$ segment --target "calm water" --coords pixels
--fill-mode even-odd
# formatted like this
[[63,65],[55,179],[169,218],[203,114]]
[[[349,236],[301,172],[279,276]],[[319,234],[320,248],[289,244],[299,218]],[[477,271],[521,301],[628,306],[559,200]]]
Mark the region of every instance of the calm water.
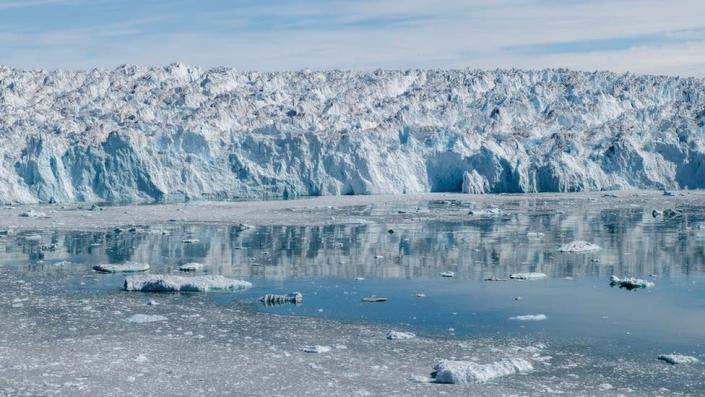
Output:
[[[467,216],[463,204],[458,204],[458,219],[407,219],[400,223],[384,223],[389,212],[448,210],[446,203],[423,202],[412,208],[384,209],[370,207],[345,209],[337,216],[359,216],[373,222],[318,226],[256,227],[244,230],[233,227],[194,225],[144,228],[104,232],[24,232],[2,238],[0,249],[0,265],[10,268],[24,281],[49,280],[63,290],[88,294],[120,294],[123,276],[95,274],[90,269],[95,263],[133,261],[150,262],[153,273],[177,273],[179,264],[194,261],[206,264],[205,272],[250,280],[255,286],[247,292],[209,295],[221,305],[246,305],[254,310],[281,314],[329,318],[349,322],[383,322],[396,329],[410,330],[427,336],[466,337],[475,335],[530,336],[566,344],[575,344],[608,354],[629,354],[649,356],[672,351],[697,355],[705,353],[705,231],[697,227],[705,221],[705,208],[685,207],[683,216],[672,219],[653,219],[649,209],[635,205],[619,209],[585,210],[569,207],[561,211],[528,208],[505,215],[475,219]],[[611,275],[645,277],[657,283],[655,288],[630,292],[607,285]],[[256,302],[264,293],[286,293],[300,290],[304,295],[304,304],[267,307]],[[589,254],[559,253],[555,248],[578,238],[599,244],[604,249]],[[494,282],[482,281],[491,276],[506,278],[511,272],[540,271],[550,276],[547,280]],[[548,320],[535,322],[511,321],[508,317],[527,314],[546,314]],[[376,304],[362,303],[361,298],[372,295],[388,297],[389,302]],[[455,271],[455,278],[440,278],[442,271]],[[542,238],[527,238],[527,231],[544,233]],[[193,245],[181,242],[187,237],[201,240]],[[65,259],[72,264],[56,264]]]

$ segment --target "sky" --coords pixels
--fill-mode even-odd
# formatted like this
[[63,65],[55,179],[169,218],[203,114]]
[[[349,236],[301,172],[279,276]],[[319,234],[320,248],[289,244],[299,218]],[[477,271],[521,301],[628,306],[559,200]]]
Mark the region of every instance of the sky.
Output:
[[491,69],[512,67],[537,69],[549,67],[705,77],[705,0],[437,0],[433,1],[347,0],[0,0],[0,64],[23,69],[61,69],[112,68],[122,64],[161,65],[180,62],[205,68],[227,66],[242,70],[356,69],[465,68]]

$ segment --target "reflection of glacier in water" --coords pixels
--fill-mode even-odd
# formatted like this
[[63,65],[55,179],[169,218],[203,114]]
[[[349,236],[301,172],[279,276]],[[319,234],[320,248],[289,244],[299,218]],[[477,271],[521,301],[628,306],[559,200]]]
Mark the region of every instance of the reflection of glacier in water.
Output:
[[[351,223],[316,226],[265,226],[248,228],[206,225],[125,228],[104,232],[73,232],[43,236],[41,242],[15,235],[15,245],[7,244],[4,260],[23,258],[30,261],[29,270],[85,275],[91,263],[133,261],[151,263],[151,273],[177,273],[179,265],[189,262],[205,263],[202,273],[217,274],[254,281],[255,288],[243,294],[214,296],[218,303],[251,302],[263,294],[303,291],[305,304],[300,307],[257,307],[262,311],[349,320],[372,320],[408,326],[427,333],[456,335],[499,332],[510,334],[543,333],[550,336],[610,337],[605,346],[622,343],[626,331],[638,340],[670,347],[685,345],[704,335],[705,318],[698,308],[704,297],[692,287],[703,278],[705,267],[705,230],[698,228],[705,215],[701,208],[688,207],[682,216],[669,219],[654,218],[647,207],[572,210],[571,215],[518,201],[518,211],[479,217],[431,217],[401,220],[388,217],[390,210],[371,207],[338,208],[336,216],[353,217]],[[659,288],[631,294],[609,288],[608,279],[611,274],[654,279]],[[441,213],[451,207],[459,214],[468,214],[465,202],[425,202],[393,212]],[[558,247],[576,239],[596,243],[603,249],[583,254],[557,252]],[[508,317],[533,313],[546,314],[551,320],[538,325],[507,326]],[[516,272],[544,272],[550,277],[544,281],[487,282],[487,278],[503,279]],[[121,286],[121,275],[97,278],[82,288],[113,291]],[[361,305],[361,297],[376,294],[390,299],[385,305]],[[55,268],[53,261],[69,259],[76,264]],[[649,321],[655,308],[663,309],[660,321]],[[663,339],[663,334],[678,329],[679,338]],[[444,270],[456,273],[452,280],[438,277]],[[183,243],[189,238],[198,238],[196,243]],[[422,299],[415,297],[418,292],[427,296]],[[638,331],[630,330],[638,322]]]

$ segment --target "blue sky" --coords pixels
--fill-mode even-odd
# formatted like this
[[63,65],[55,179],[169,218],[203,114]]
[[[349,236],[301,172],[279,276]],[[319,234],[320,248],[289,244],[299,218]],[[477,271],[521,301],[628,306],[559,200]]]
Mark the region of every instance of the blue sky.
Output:
[[0,63],[19,68],[74,69],[97,67],[114,67],[121,64],[162,65],[177,61],[204,67],[229,66],[242,70],[421,68],[524,68],[567,67],[576,69],[625,71],[704,77],[705,68],[705,2],[692,0],[470,0],[402,1],[380,0],[282,0],[278,1],[252,0],[0,0]]

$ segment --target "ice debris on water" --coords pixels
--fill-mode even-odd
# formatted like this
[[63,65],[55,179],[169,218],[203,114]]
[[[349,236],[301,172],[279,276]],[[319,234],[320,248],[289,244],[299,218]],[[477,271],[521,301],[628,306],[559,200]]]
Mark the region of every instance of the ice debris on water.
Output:
[[201,263],[194,262],[190,262],[188,263],[182,264],[179,268],[180,271],[185,272],[191,272],[199,270],[203,268],[205,266]]
[[159,315],[138,314],[134,314],[125,320],[126,321],[136,323],[146,323],[162,321],[166,321],[167,317]]
[[199,242],[201,240],[194,238],[187,238],[182,240],[182,243],[187,244],[195,244]]
[[440,274],[442,277],[451,278],[455,276],[455,273],[451,271],[443,271],[445,272],[441,272]]
[[673,365],[682,364],[692,364],[700,362],[698,359],[692,356],[683,355],[677,354],[663,354],[658,356],[658,360],[666,362]]
[[523,280],[538,280],[547,278],[547,275],[543,273],[537,272],[524,272],[520,273],[514,273],[509,275],[510,279]]
[[522,315],[510,317],[509,320],[520,321],[542,321],[547,319],[547,316],[544,314],[532,314],[530,315]]
[[120,264],[99,264],[92,267],[96,271],[104,273],[121,273],[142,272],[146,271],[150,269],[150,265],[145,263],[131,262],[128,262]]
[[36,218],[45,217],[47,216],[45,212],[37,211],[30,209],[30,210],[23,212],[22,212],[18,215],[21,217]]
[[610,276],[610,287],[618,286],[625,289],[630,290],[655,287],[655,283],[650,281],[631,277],[627,278],[620,278],[614,275]]
[[683,213],[679,210],[671,209],[670,208],[662,211],[654,209],[652,212],[652,216],[655,218],[661,216],[665,218],[672,218],[680,215]]
[[381,297],[373,295],[371,296],[362,298],[362,302],[371,303],[379,303],[386,302],[388,299],[385,297]]
[[495,362],[486,364],[480,364],[470,361],[440,360],[435,366],[431,376],[436,383],[467,384],[483,383],[496,378],[515,374],[529,372],[533,370],[533,366],[529,361],[522,358],[505,358]]
[[489,208],[491,209],[471,210],[468,213],[468,215],[475,216],[488,216],[501,215],[502,213],[501,209],[497,208]]
[[544,237],[544,233],[540,232],[527,232],[527,237],[530,239],[539,239]]
[[314,353],[318,354],[330,352],[333,349],[329,346],[319,345],[308,345],[300,348],[300,350],[306,353]]
[[303,295],[299,292],[294,292],[289,294],[283,295],[271,294],[267,294],[259,298],[259,301],[266,305],[272,305],[288,303],[299,304],[303,303]]
[[391,330],[386,333],[386,338],[390,340],[403,340],[412,339],[416,337],[417,336],[413,333],[409,332],[405,332],[399,331]]
[[563,252],[587,252],[599,250],[602,248],[595,244],[580,240],[576,240],[569,243],[565,244],[558,248],[558,251]]
[[246,281],[226,278],[220,275],[210,275],[186,277],[182,276],[162,275],[137,275],[126,277],[124,284],[125,290],[130,291],[155,292],[199,292],[222,291],[235,291],[250,288],[252,284]]

